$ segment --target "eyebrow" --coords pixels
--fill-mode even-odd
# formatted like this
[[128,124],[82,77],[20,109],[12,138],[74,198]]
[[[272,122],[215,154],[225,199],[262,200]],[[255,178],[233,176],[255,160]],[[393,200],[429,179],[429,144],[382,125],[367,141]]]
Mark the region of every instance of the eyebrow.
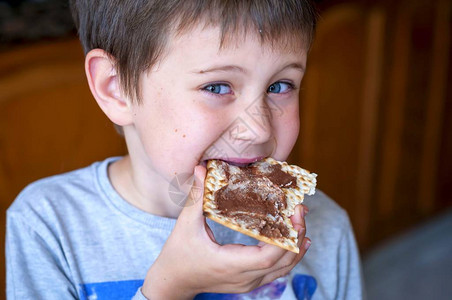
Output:
[[248,73],[242,67],[234,65],[226,65],[224,66],[214,66],[210,68],[192,71],[192,73],[202,74],[214,72],[223,71],[230,71],[244,73]]
[[[223,66],[214,66],[210,68],[207,69],[195,70],[190,73],[203,74],[215,72],[222,71],[222,72],[229,71],[244,73],[246,74],[247,72],[246,70],[239,66],[235,65],[227,65]],[[287,65],[282,68],[277,72],[275,73],[279,73],[286,69],[291,69],[289,68],[295,69],[303,73],[305,72],[305,68],[302,64],[296,63],[292,63],[288,65]]]
[[301,64],[297,63],[292,63],[284,67],[281,70],[280,69],[278,73],[286,69],[291,69],[289,68],[295,69],[303,73],[305,72],[305,66]]

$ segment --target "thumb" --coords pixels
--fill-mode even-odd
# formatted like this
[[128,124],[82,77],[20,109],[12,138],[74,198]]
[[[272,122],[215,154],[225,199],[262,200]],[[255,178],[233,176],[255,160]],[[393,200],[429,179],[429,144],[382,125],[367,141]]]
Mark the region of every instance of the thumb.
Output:
[[213,243],[217,243],[214,235],[208,224],[207,225],[206,219],[203,214],[203,206],[204,186],[204,182],[206,175],[206,168],[199,165],[194,168],[194,178],[191,189],[189,193],[183,209],[180,216],[186,226],[189,224],[201,228],[202,226],[205,230],[205,237],[208,237]]
[[193,213],[202,215],[202,210],[204,190],[204,181],[206,174],[206,168],[199,165],[194,168],[194,178],[193,183],[189,192],[183,211],[189,210]]

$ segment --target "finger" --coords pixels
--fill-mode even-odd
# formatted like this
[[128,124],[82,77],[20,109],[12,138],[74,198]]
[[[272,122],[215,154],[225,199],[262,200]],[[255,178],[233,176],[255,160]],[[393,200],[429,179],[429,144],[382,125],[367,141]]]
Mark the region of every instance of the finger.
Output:
[[[265,276],[270,273],[273,273],[277,271],[288,267],[289,266],[293,265],[299,255],[299,253],[295,253],[291,251],[285,251],[283,255],[275,262],[271,265],[268,266],[268,268],[250,271],[251,276]],[[299,245],[300,246],[302,242],[300,240]],[[300,248],[300,252],[302,251]]]
[[303,255],[304,248],[304,244],[302,244],[306,242],[305,236],[306,230],[305,225],[305,221],[303,217],[303,206],[299,205],[295,208],[295,213],[293,217],[293,221],[298,229],[298,238],[297,245],[299,249],[299,254],[288,251],[270,268],[262,271],[269,273],[284,269],[290,266],[294,266],[300,260]]
[[[264,243],[264,245],[248,246],[236,244],[228,244],[222,245],[219,249],[219,255],[224,263],[244,272],[254,271],[267,269],[272,267],[287,251],[279,247]],[[229,254],[233,252],[233,257]]]
[[306,230],[304,217],[300,219],[300,225],[299,223],[300,228],[298,234],[298,239],[297,244],[299,251],[298,255],[293,255],[293,253],[289,253],[284,256],[280,261],[279,263],[274,266],[272,271],[276,271],[282,269],[289,267],[287,266],[295,265],[299,262],[304,255],[304,254],[309,247],[311,243],[310,239],[305,236],[306,234]]
[[307,214],[308,210],[306,206],[301,205],[297,205],[295,208],[295,213],[291,218],[291,220],[293,224],[294,229],[297,230],[298,234],[298,241],[297,245],[300,249],[304,236],[305,238],[306,230],[306,225],[304,217]]
[[[304,216],[307,212],[306,208],[308,208],[303,205],[296,205],[294,211],[294,215],[290,217],[292,224],[294,228],[298,233],[298,242],[297,246],[300,247],[301,245],[301,240],[303,239],[305,231],[305,225]],[[270,246],[275,247],[275,246],[267,244],[267,243],[260,241],[257,246],[264,247],[268,247]],[[291,256],[290,253],[292,252],[286,252],[282,255],[287,256]]]
[[194,168],[194,173],[191,187],[186,199],[185,204],[180,214],[175,228],[185,231],[185,236],[190,236],[192,240],[196,238],[201,238],[201,244],[206,245],[213,245],[207,242],[213,242],[217,246],[219,246],[212,231],[206,221],[206,219],[203,214],[203,203],[204,181],[206,175],[206,171],[205,167],[199,165]]
[[194,172],[194,181],[187,199],[186,206],[192,206],[192,204],[201,203],[201,205],[203,201],[204,187],[204,182],[206,175],[206,168],[202,166],[199,165],[195,167]]
[[307,237],[303,239],[301,244],[300,251],[296,256],[294,260],[290,265],[274,270],[266,275],[264,277],[260,285],[261,286],[269,283],[277,279],[278,278],[285,276],[290,273],[293,268],[298,264],[305,255],[309,248],[311,244],[311,240]]
[[309,211],[309,210],[306,206],[302,205],[296,205],[294,215],[290,217],[292,224],[292,225],[297,232],[299,232],[301,227],[303,227],[304,223],[304,218],[307,214]]
[[[294,211],[294,215],[290,217],[292,224],[292,225],[297,232],[300,233],[300,229],[304,226],[301,226],[304,224],[302,219],[303,217],[307,212],[307,207],[306,207],[303,205],[296,205]],[[267,243],[260,241],[258,244],[258,246],[262,247],[263,246],[267,244]]]
[[[237,262],[240,266],[246,266],[249,272],[254,272],[254,274],[261,274],[263,275],[269,272],[280,269],[291,264],[296,258],[296,253],[291,252],[270,244],[263,242],[259,242],[258,245],[253,248],[249,247],[241,249],[247,259],[246,261],[242,261],[238,258],[241,256],[236,256]],[[298,242],[298,247],[300,247],[304,237],[305,231],[305,222],[303,216],[306,213],[304,205],[297,205],[295,208],[295,212],[291,219],[294,225],[294,229],[298,231],[299,235]]]
[[[212,242],[217,243],[217,242],[211,229],[207,223],[206,219],[203,214],[203,204],[204,186],[204,182],[206,175],[206,168],[199,165],[194,168],[194,181],[193,185],[192,190],[187,201],[192,201],[193,206],[196,216],[201,214],[204,222],[204,227],[208,235]],[[185,205],[188,206],[190,205]]]
[[205,167],[199,165],[194,168],[194,179],[189,192],[186,199],[185,203],[184,208],[180,214],[184,214],[188,213],[198,217],[203,214],[202,206],[203,202],[204,186],[204,180],[206,175],[206,171]]
[[185,204],[178,218],[176,226],[179,230],[187,231],[187,235],[193,236],[201,233],[203,237],[209,240],[215,240],[213,234],[208,226],[207,226],[205,218],[203,214],[203,201],[204,179],[206,175],[206,169],[202,166],[196,166],[194,170],[194,174],[192,183],[186,199]]

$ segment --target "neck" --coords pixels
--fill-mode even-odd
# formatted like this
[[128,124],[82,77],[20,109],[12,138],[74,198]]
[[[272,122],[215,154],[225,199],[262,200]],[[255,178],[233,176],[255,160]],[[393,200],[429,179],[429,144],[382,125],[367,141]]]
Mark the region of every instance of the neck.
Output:
[[176,204],[171,200],[169,190],[169,183],[161,177],[151,174],[143,173],[139,167],[134,164],[130,156],[126,156],[121,159],[113,163],[109,167],[108,172],[109,178],[114,188],[123,199],[139,209],[154,215],[173,218],[177,218],[183,208]]

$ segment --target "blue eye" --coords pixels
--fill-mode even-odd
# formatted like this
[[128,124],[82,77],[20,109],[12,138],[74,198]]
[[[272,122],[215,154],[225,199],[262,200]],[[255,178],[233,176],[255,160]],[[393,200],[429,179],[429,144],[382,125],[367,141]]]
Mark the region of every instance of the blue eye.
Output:
[[285,82],[276,82],[269,86],[268,90],[267,88],[267,93],[274,93],[276,94],[281,93],[285,93],[293,89],[295,89],[294,88],[293,84]]
[[206,86],[202,89],[204,90],[214,94],[229,94],[233,91],[232,90],[229,86],[230,85],[222,84],[210,84]]

